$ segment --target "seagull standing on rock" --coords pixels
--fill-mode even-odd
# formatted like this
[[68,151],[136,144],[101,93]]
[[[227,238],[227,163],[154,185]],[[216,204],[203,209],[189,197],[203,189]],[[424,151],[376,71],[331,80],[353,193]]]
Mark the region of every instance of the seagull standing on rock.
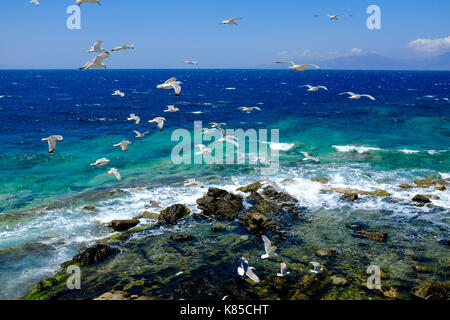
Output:
[[160,131],[162,131],[164,124],[164,123],[166,120],[165,118],[161,117],[157,117],[153,119],[148,121],[150,123],[156,123],[159,130]]
[[249,266],[247,258],[243,257],[241,257],[241,263],[239,267],[237,269],[237,273],[242,277],[245,275],[255,282],[255,283],[259,283],[260,281],[259,277],[252,271],[256,269],[255,268]]
[[48,143],[49,148],[48,153],[53,153],[56,147],[56,141],[63,141],[63,136],[59,135],[52,135],[46,138],[43,138],[42,141],[47,141]]
[[262,239],[264,243],[265,250],[265,254],[261,255],[261,259],[266,259],[276,256],[279,255],[274,252],[278,249],[277,248],[276,246],[272,246],[271,241],[264,235],[262,235]]
[[178,96],[180,95],[181,90],[181,86],[179,86],[183,84],[183,82],[179,81],[178,82],[176,77],[171,77],[171,78],[167,80],[162,84],[157,85],[157,89],[172,89],[175,91],[175,95]]
[[121,147],[122,152],[123,151],[127,151],[128,147],[128,145],[130,145],[134,143],[127,140],[124,141],[121,141],[120,143],[112,145],[115,147]]

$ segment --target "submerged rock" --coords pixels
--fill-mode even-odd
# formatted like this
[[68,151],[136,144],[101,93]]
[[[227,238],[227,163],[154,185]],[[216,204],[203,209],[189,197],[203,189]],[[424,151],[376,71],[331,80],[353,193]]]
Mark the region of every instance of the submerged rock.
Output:
[[411,294],[415,297],[426,300],[447,300],[450,288],[450,282],[440,282],[442,283],[430,284],[425,284],[411,288]]
[[116,252],[118,250],[106,245],[101,244],[97,244],[88,248],[73,258],[72,261],[78,263],[82,266],[88,266],[93,264],[104,260],[108,257]]
[[345,286],[348,282],[345,278],[339,277],[334,275],[329,278],[332,280],[333,285],[338,286]]
[[386,288],[382,288],[381,290],[384,296],[388,298],[395,298],[395,299],[400,297],[398,293],[397,289],[393,288],[388,289]]
[[333,250],[325,248],[326,249],[320,249],[315,252],[316,255],[320,257],[334,257],[336,256],[336,252]]
[[416,195],[412,198],[412,201],[422,203],[429,203],[432,201],[429,199],[430,198],[424,195],[418,194]]
[[109,224],[109,226],[113,228],[116,231],[124,231],[134,227],[140,223],[141,222],[137,219],[130,219],[128,220],[112,220]]
[[368,238],[377,241],[381,242],[385,242],[387,239],[387,233],[383,231],[373,231],[373,232],[362,230],[356,230],[355,232],[354,230],[354,235],[365,238]]
[[161,211],[158,217],[158,223],[163,224],[175,224],[177,221],[190,214],[191,210],[184,205],[182,204],[175,204],[166,208]]
[[323,177],[320,177],[316,178],[312,178],[311,181],[315,182],[319,182],[323,184],[327,184],[329,182],[329,178]]
[[224,224],[219,223],[215,223],[212,227],[212,231],[215,232],[220,232],[225,231],[226,228]]
[[414,265],[413,268],[416,272],[421,273],[427,273],[431,272],[431,269],[429,267],[421,265]]
[[408,189],[415,188],[414,186],[407,184],[402,184],[398,185],[399,188],[404,189]]
[[181,242],[190,241],[194,239],[195,238],[191,235],[187,234],[178,234],[170,237],[170,238],[172,241]]
[[91,211],[96,210],[96,207],[91,205],[87,205],[83,207],[84,210]]
[[435,179],[431,177],[427,177],[429,178],[421,179],[414,179],[413,182],[420,188],[428,188],[432,186],[433,185],[440,185],[444,186],[448,185],[448,182],[443,179]]
[[358,199],[358,194],[356,193],[347,192],[345,193],[344,193],[342,197],[345,199],[350,201],[354,201]]
[[351,193],[355,193],[358,195],[376,196],[381,197],[387,197],[391,196],[391,194],[384,190],[379,189],[374,191],[366,191],[357,189],[347,188],[325,188],[327,189],[322,189],[322,191],[329,192],[334,192],[342,194]]
[[215,216],[217,220],[235,220],[238,216],[239,212],[243,209],[243,201],[242,197],[231,193],[225,190],[212,187],[208,189],[208,193],[201,198],[197,200],[198,208],[202,210],[202,214],[208,216]]

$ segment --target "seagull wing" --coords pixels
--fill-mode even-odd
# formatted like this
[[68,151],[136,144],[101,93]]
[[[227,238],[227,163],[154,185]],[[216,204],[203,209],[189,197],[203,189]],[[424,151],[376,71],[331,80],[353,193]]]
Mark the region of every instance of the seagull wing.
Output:
[[177,83],[173,82],[171,85],[175,92],[176,96],[180,96],[179,95],[181,91],[181,86]]
[[98,55],[93,59],[92,63],[97,64],[101,64],[103,60],[109,57],[111,55],[107,52],[106,52],[103,54]]
[[320,89],[328,90],[328,88],[324,86],[319,86],[316,88],[322,88]]
[[363,94],[359,96],[366,97],[367,97],[372,100],[376,100],[374,97],[368,94]]
[[259,277],[255,274],[251,268],[248,268],[246,274],[248,277],[256,283],[259,283],[260,281]]
[[166,83],[164,84],[167,84],[171,82],[175,81],[178,79],[176,77],[172,77],[170,78],[164,82]]
[[96,41],[93,46],[93,49],[97,51],[97,50],[101,50],[101,49],[100,47],[103,42],[102,40],[98,40],[100,41]]
[[268,253],[270,252],[272,248],[271,241],[264,235],[262,235],[262,241],[263,239],[266,254],[270,254]]

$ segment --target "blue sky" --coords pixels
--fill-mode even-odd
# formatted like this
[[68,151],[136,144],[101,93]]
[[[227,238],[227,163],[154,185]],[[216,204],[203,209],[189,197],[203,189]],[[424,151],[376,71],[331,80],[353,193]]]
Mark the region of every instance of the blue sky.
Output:
[[[312,62],[351,54],[376,53],[392,57],[407,57],[436,55],[450,50],[450,45],[446,38],[450,36],[450,0],[409,1],[405,0],[312,0],[178,0],[166,1],[140,0],[101,0],[103,7],[96,4],[82,4],[81,9],[81,30],[70,30],[66,29],[67,9],[75,0],[41,0],[41,5],[37,7],[26,0],[0,0],[0,68],[76,68],[94,57],[86,52],[95,40],[104,40],[103,47],[109,49],[117,45],[134,43],[136,50],[119,52],[105,61],[110,68],[182,68],[186,59],[201,61],[201,67],[246,68],[267,66],[280,59],[294,59],[298,62]],[[374,4],[381,8],[382,30],[367,30],[367,7]],[[325,17],[314,18],[315,13],[351,13],[354,17],[344,17],[338,22],[330,21]],[[219,21],[236,16],[243,17],[238,26],[219,25]],[[428,39],[424,41],[407,45],[415,39]]]

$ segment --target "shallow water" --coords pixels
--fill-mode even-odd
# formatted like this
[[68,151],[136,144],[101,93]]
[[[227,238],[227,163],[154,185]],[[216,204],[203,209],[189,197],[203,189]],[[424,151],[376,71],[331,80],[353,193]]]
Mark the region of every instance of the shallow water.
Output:
[[[150,200],[158,200],[164,207],[176,203],[185,203],[194,212],[198,211],[195,202],[207,189],[186,187],[177,184],[186,178],[196,177],[208,186],[216,186],[235,192],[235,188],[261,179],[260,168],[253,165],[176,165],[171,162],[170,153],[176,142],[169,141],[175,128],[195,129],[193,121],[226,122],[228,128],[278,128],[280,133],[279,143],[270,145],[280,153],[280,170],[272,179],[280,183],[285,179],[293,179],[284,188],[308,209],[309,223],[292,221],[292,225],[286,226],[292,237],[301,241],[300,245],[290,240],[280,250],[295,270],[297,278],[307,273],[315,250],[325,247],[337,250],[341,255],[328,266],[343,273],[365,275],[365,267],[372,262],[378,264],[392,279],[391,285],[401,286],[423,280],[434,281],[448,273],[449,248],[437,242],[449,237],[450,192],[430,189],[401,189],[397,186],[419,177],[449,178],[450,103],[443,99],[449,96],[450,72],[385,72],[331,71],[299,73],[257,70],[164,70],[122,71],[109,70],[100,72],[56,71],[0,71],[0,143],[4,146],[0,159],[0,298],[20,298],[35,282],[51,275],[63,261],[69,260],[82,246],[111,235],[110,230],[101,224],[111,220],[131,218],[142,213]],[[279,265],[258,261],[262,249],[258,236],[250,235],[249,244],[241,248],[239,244],[232,245],[214,267],[216,272],[226,274],[239,287],[235,272],[240,256],[245,253],[263,274],[274,274]],[[350,205],[339,194],[323,192],[323,184],[309,180],[315,177],[328,177],[331,187],[346,187],[369,191],[384,189],[397,200],[363,197]],[[361,221],[389,233],[388,244],[379,244],[352,237],[344,223]],[[211,235],[210,228],[192,221],[183,227],[205,238],[220,237],[218,241],[233,242],[245,233],[237,222],[231,224],[237,231],[222,235]],[[207,268],[217,250],[197,243],[210,243],[197,240],[195,248],[205,257],[191,262],[178,263],[176,268]],[[119,183],[106,174],[106,167],[92,168],[89,164],[102,157],[108,157],[125,179]],[[174,75],[185,83],[179,98],[170,91],[158,91],[154,86]],[[409,200],[418,193],[440,196],[432,202],[439,208],[413,206]],[[125,120],[131,112],[142,117],[138,131],[152,131],[145,139],[133,139],[134,123]],[[378,101],[352,101],[336,94],[349,91],[374,94]],[[47,144],[40,139],[53,133],[65,136],[52,155],[47,154]],[[413,277],[411,265],[420,260],[437,271]],[[162,114],[168,119],[162,133],[146,121]],[[346,289],[333,288],[324,298],[347,298],[353,295]],[[307,83],[326,86],[331,90],[312,93],[297,87]],[[307,151],[321,159],[321,164],[303,162],[300,151]],[[125,153],[111,146],[124,139],[135,141]],[[134,249],[113,261],[114,268],[119,268],[134,253]],[[171,247],[166,235],[151,238],[156,246]],[[241,113],[235,109],[243,105],[260,107],[263,112]],[[181,112],[166,115],[162,112],[167,104],[174,104]],[[150,266],[148,272],[159,272],[166,277],[166,267]],[[354,295],[363,298],[369,294],[364,290],[353,288]],[[118,88],[127,95],[122,99],[110,94]],[[88,204],[98,207],[93,213],[81,209]],[[184,255],[175,253],[167,260],[175,262]],[[184,275],[178,281],[193,281],[197,278]],[[246,294],[259,296],[260,290],[249,290]],[[277,296],[276,291],[268,290],[266,298]],[[174,231],[169,228],[163,232],[169,234]]]

